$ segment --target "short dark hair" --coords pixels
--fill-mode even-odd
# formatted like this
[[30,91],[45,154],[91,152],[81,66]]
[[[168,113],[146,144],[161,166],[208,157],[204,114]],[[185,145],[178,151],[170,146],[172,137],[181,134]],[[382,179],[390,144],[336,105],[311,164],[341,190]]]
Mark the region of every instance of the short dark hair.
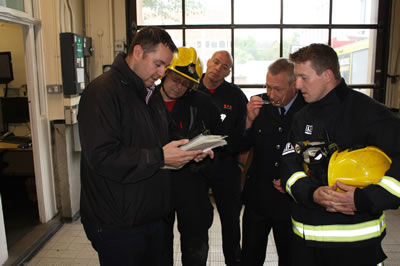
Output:
[[304,63],[307,61],[311,61],[311,65],[318,75],[319,75],[324,71],[328,69],[332,71],[336,79],[340,80],[341,77],[340,72],[340,67],[338,57],[334,49],[326,44],[317,43],[313,43],[308,46],[301,48],[297,51],[289,55],[290,60],[295,63]]
[[133,53],[133,49],[136,45],[140,45],[143,49],[146,54],[155,50],[157,45],[161,43],[165,45],[174,53],[178,51],[178,50],[171,37],[165,30],[159,27],[145,27],[136,33],[129,47],[129,54]]
[[294,64],[287,59],[285,58],[280,58],[278,59],[269,65],[268,70],[273,76],[280,74],[282,72],[286,72],[287,74],[288,80],[288,84],[292,84],[296,79],[294,73]]

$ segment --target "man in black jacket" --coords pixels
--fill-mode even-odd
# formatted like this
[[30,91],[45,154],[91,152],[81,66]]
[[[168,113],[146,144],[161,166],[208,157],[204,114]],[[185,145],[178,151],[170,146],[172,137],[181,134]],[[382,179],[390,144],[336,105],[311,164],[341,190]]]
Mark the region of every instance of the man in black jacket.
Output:
[[210,185],[220,218],[221,222],[223,252],[225,259],[225,263],[230,266],[238,265],[240,258],[240,221],[241,199],[241,171],[238,160],[238,145],[240,138],[244,131],[244,125],[246,117],[246,110],[247,98],[238,86],[224,80],[230,73],[233,62],[232,56],[226,51],[216,51],[207,63],[207,68],[206,72],[203,76],[199,89],[211,95],[212,99],[219,109],[220,115],[223,122],[223,130],[222,135],[228,135],[227,139],[228,145],[217,155],[211,163],[210,178]]
[[128,56],[118,55],[114,61],[111,69],[94,80],[84,92],[81,98],[78,117],[80,138],[82,147],[81,162],[81,220],[86,233],[94,248],[98,253],[101,265],[160,265],[164,244],[164,226],[162,219],[170,210],[170,183],[169,170],[160,169],[166,166],[180,167],[195,158],[198,160],[204,157],[201,151],[183,151],[177,147],[189,140],[170,141],[169,129],[172,124],[162,100],[160,93],[152,88],[154,82],[164,75],[165,67],[169,65],[177,48],[166,31],[157,27],[150,27],[137,32],[130,47]]
[[[208,248],[208,232],[213,220],[213,208],[209,200],[207,179],[203,172],[208,160],[201,163],[189,163],[182,168],[172,172],[172,200],[174,210],[167,221],[169,229],[169,246],[168,261],[164,264],[173,266],[173,227],[176,213],[178,228],[180,234],[182,258],[182,266],[205,266],[207,262]],[[203,92],[196,90],[202,74],[202,63],[194,48],[180,47],[174,57],[160,86],[158,86],[165,104],[178,127],[181,136],[190,139],[200,134],[217,134],[222,124],[217,107],[212,102],[211,97]]]
[[243,216],[243,235],[241,264],[245,266],[260,266],[264,264],[269,234],[272,228],[279,258],[279,266],[289,266],[289,252],[291,232],[291,222],[290,218],[292,201],[281,185],[280,178],[280,167],[282,150],[287,141],[288,133],[294,114],[303,107],[305,103],[303,98],[297,91],[295,86],[294,65],[286,59],[282,58],[272,63],[268,68],[266,79],[267,93],[259,96],[253,96],[247,106],[246,132],[242,144],[244,149],[253,148],[252,162],[247,173],[243,197],[245,208]]
[[[386,257],[380,245],[386,231],[384,210],[400,207],[400,120],[384,106],[364,94],[350,89],[340,75],[339,59],[334,49],[324,44],[311,44],[290,55],[290,59],[295,63],[296,86],[301,92],[308,105],[296,113],[291,128],[289,142],[285,147],[282,158],[281,179],[286,190],[296,201],[292,212],[293,252],[291,256],[292,265],[327,266],[341,265],[345,266],[364,265],[379,265]],[[379,148],[391,158],[392,164],[378,176],[378,181],[363,188],[347,185],[339,181],[329,184],[328,174],[331,169],[330,155],[336,148],[342,153],[364,152],[366,148],[375,149]],[[353,167],[360,159],[352,158],[345,163],[340,177],[348,180],[353,171],[374,166],[377,162],[373,161]],[[370,156],[368,151],[363,157]],[[358,178],[365,177],[361,173]]]

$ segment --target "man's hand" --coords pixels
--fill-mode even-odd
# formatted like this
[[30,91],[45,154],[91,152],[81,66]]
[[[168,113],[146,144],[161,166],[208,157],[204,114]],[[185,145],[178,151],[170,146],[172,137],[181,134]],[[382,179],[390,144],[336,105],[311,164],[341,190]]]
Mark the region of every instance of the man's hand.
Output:
[[190,140],[186,139],[176,141],[172,141],[167,144],[163,146],[164,158],[164,162],[165,166],[170,166],[178,168],[182,167],[184,165],[195,158],[197,156],[198,156],[203,153],[201,150],[189,151],[185,151],[180,149],[179,146],[186,144]]
[[[337,181],[333,186],[334,191],[335,189],[335,196],[337,196],[334,200],[335,204],[335,208],[334,208],[336,212],[340,212],[344,214],[350,215],[354,215],[356,210],[357,210],[355,204],[354,199],[354,195],[356,187],[351,186],[347,185],[344,184],[339,181]],[[344,192],[336,192],[337,188],[338,188]]]
[[282,186],[281,183],[281,179],[274,179],[273,182],[273,184],[276,190],[277,189],[280,193],[284,193],[282,194],[286,193],[286,192]]
[[212,159],[214,158],[214,152],[212,150],[208,150],[208,151],[203,152],[195,157],[194,160],[194,161],[198,163],[199,162],[200,162],[205,158],[208,156]]
[[246,125],[246,129],[250,128],[252,125],[252,124],[256,118],[259,114],[260,110],[263,105],[263,101],[261,97],[257,96],[254,96],[250,98],[250,100],[247,105],[247,110]]
[[[349,186],[337,181],[332,187],[328,186],[324,186],[320,187],[314,191],[313,197],[315,202],[320,205],[325,207],[326,211],[331,212],[339,212],[348,215],[354,215],[356,210],[354,199],[354,195],[355,187]],[[338,188],[344,192],[337,192],[336,190]]]

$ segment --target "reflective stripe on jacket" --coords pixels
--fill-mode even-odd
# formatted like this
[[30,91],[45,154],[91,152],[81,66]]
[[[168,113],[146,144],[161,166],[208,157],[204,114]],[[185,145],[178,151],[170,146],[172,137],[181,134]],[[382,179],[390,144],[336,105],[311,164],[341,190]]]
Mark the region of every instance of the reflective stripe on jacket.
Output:
[[382,187],[389,192],[395,196],[399,197],[400,199],[400,182],[396,179],[388,176],[384,176],[379,182],[380,183],[376,184]]
[[291,191],[291,188],[294,183],[298,180],[302,178],[307,177],[307,175],[302,171],[298,172],[295,172],[288,180],[286,184],[286,190],[291,196],[294,200],[296,200],[293,195]]
[[321,225],[307,225],[300,222],[296,221],[292,218],[293,232],[300,237],[306,240],[318,241],[325,242],[351,242],[367,240],[374,238],[380,237],[386,228],[385,217],[383,213],[378,219],[373,220],[365,222],[354,224]]

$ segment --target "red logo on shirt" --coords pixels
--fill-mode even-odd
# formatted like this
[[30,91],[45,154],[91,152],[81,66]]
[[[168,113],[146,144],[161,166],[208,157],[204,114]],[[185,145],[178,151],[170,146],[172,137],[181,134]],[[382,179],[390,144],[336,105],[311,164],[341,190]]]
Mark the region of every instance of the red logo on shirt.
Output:
[[232,105],[226,104],[224,104],[224,109],[227,109],[232,110]]

